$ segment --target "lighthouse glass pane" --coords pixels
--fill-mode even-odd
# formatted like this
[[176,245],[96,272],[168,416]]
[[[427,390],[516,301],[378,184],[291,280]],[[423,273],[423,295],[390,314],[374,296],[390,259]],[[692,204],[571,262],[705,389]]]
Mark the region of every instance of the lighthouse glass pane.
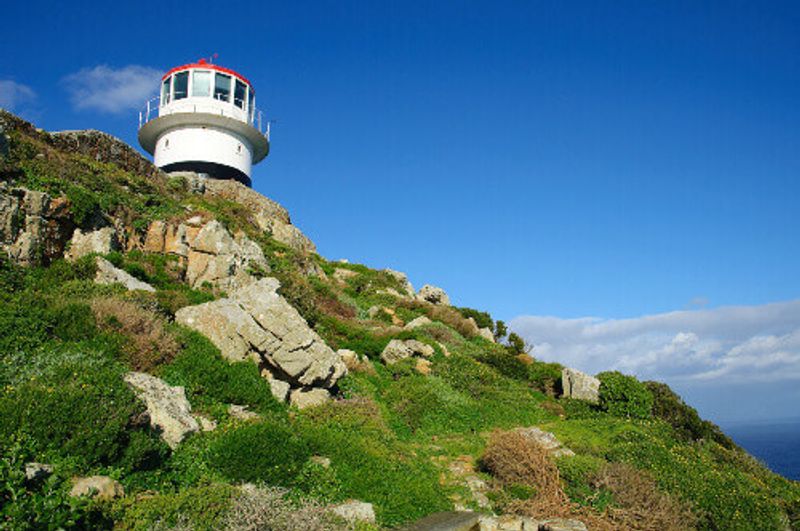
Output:
[[211,94],[211,72],[207,71],[193,71],[192,90],[191,92],[193,97],[209,97]]
[[216,72],[215,79],[214,98],[219,100],[228,102],[230,101],[231,83],[231,76],[223,74],[217,73]]
[[255,109],[254,104],[254,93],[251,87],[248,93],[248,110],[250,117],[251,122],[253,119]]
[[171,78],[167,78],[162,82],[161,93],[161,98],[160,102],[162,106],[166,104],[169,103],[169,99],[170,83]]
[[183,99],[188,96],[188,80],[189,72],[185,71],[175,74],[174,78],[173,91],[173,96],[175,100]]
[[242,82],[237,79],[235,82],[234,104],[240,108],[244,108],[246,92],[246,85]]

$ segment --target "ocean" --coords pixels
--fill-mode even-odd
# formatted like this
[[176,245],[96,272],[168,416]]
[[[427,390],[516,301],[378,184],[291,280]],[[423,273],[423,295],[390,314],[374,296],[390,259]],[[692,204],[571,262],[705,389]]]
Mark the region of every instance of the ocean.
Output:
[[736,443],[763,462],[773,471],[795,481],[800,481],[800,419],[782,421],[769,421],[728,423],[721,426],[724,432],[734,439]]

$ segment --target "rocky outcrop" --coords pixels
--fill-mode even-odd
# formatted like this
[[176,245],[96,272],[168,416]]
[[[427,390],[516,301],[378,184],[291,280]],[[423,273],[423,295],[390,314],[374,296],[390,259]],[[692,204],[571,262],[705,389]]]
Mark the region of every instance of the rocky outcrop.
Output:
[[313,387],[329,389],[345,374],[347,369],[337,354],[331,350],[302,317],[277,291],[280,285],[275,278],[264,278],[231,292],[229,297],[198,305],[183,308],[176,313],[176,321],[198,331],[210,339],[220,350],[223,356],[232,361],[251,359],[267,370],[271,378],[286,382],[294,389],[307,389]]
[[263,231],[270,233],[275,240],[299,251],[312,253],[316,252],[316,246],[298,228],[292,225],[288,212],[280,205],[239,182],[229,180],[205,179],[204,195],[224,199],[235,202],[244,207],[250,215],[250,220]]
[[80,497],[87,496],[100,501],[107,501],[124,496],[124,490],[122,485],[117,481],[107,476],[98,476],[93,476],[77,478],[73,478],[73,486],[69,494],[74,497]]
[[478,335],[489,341],[493,343],[495,342],[495,339],[494,334],[490,328],[486,327],[482,328],[478,328]]
[[65,254],[65,258],[69,260],[75,260],[79,258],[93,253],[100,254],[106,254],[111,252],[120,248],[115,228],[110,226],[92,230],[84,231],[79,228],[74,231],[68,250]]
[[599,395],[600,381],[596,378],[573,368],[564,368],[562,371],[562,380],[563,396],[570,398],[584,400],[593,403],[599,403]]
[[442,305],[449,306],[450,302],[449,298],[445,291],[441,288],[426,284],[421,288],[417,294],[417,299],[436,305]]
[[75,130],[73,131],[64,131],[41,135],[41,139],[57,149],[84,155],[99,162],[114,164],[122,169],[141,176],[154,178],[159,177],[163,179],[164,173],[130,146],[116,137],[97,130]]
[[170,254],[180,257],[186,265],[186,281],[193,287],[198,287],[207,283],[226,289],[235,289],[252,281],[251,271],[269,272],[269,265],[259,245],[242,234],[232,235],[222,224],[215,220],[204,222],[202,217],[196,216],[177,224],[171,224],[155,220],[149,227],[143,241],[138,245],[143,251]]
[[11,259],[23,265],[45,265],[62,255],[74,228],[70,215],[69,202],[64,198],[52,199],[48,194],[23,188],[10,188],[0,183],[0,250],[4,251]]
[[420,356],[426,358],[433,356],[435,352],[434,347],[416,340],[403,340],[393,339],[387,345],[381,353],[381,359],[386,365],[390,365],[407,358],[414,356]]
[[101,257],[97,257],[96,261],[97,267],[97,271],[95,277],[95,282],[101,284],[113,284],[117,283],[121,284],[128,290],[141,290],[155,293],[155,289],[150,285],[134,277],[128,273],[116,267],[107,260]]
[[146,373],[132,372],[126,375],[124,379],[132,388],[137,397],[145,403],[150,420],[150,424],[161,432],[162,439],[172,448],[176,448],[188,434],[199,431],[199,424],[191,414],[191,406],[186,398],[183,387],[172,387],[162,380]]
[[384,271],[396,279],[400,284],[405,295],[412,297],[415,295],[415,290],[413,286],[409,280],[406,274],[402,272],[390,269],[384,269]]
[[574,456],[575,454],[572,450],[562,445],[553,433],[544,431],[537,427],[524,427],[513,430],[521,435],[530,442],[539,446],[555,457],[565,457]]

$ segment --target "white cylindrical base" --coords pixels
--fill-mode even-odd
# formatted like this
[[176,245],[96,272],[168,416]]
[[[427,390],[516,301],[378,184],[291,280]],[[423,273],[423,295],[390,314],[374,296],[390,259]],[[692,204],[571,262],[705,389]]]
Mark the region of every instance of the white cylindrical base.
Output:
[[240,172],[249,179],[251,172],[253,153],[248,141],[235,133],[226,129],[209,126],[186,125],[171,129],[159,135],[155,145],[154,162],[156,166],[163,168],[178,164],[185,166],[193,162],[206,163],[230,167]]

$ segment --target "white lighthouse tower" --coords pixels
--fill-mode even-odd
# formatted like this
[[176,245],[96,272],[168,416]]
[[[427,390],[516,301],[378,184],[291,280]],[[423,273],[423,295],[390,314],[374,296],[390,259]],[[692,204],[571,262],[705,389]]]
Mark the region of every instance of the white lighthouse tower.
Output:
[[269,152],[269,123],[262,121],[262,116],[255,106],[255,92],[251,83],[243,76],[234,71],[202,60],[171,69],[162,78],[160,96],[148,102],[144,111],[140,113],[138,138],[142,148],[153,155],[155,165],[166,171],[192,171],[223,179],[235,179],[249,186],[252,165],[264,159]]

